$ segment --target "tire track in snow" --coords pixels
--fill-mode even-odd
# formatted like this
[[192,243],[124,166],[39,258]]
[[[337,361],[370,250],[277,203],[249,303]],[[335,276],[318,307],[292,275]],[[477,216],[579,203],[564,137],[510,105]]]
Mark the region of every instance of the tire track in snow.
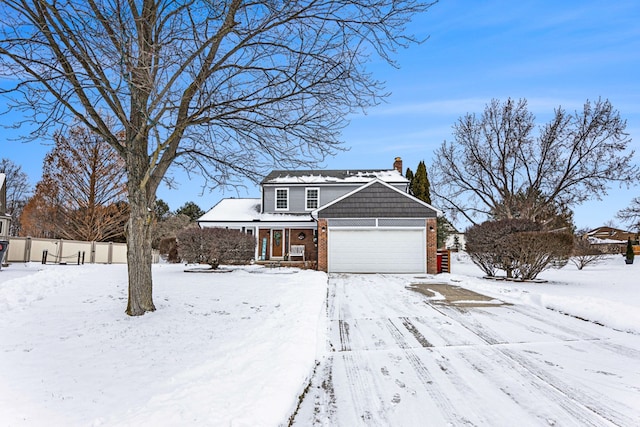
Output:
[[637,421],[612,408],[612,402],[604,395],[593,396],[571,386],[552,374],[547,370],[541,369],[529,359],[506,347],[496,345],[504,342],[492,332],[487,330],[482,324],[470,316],[465,316],[465,312],[449,307],[442,307],[440,310],[443,314],[452,319],[471,331],[490,345],[494,345],[504,362],[517,372],[529,374],[523,376],[529,379],[529,384],[538,390],[544,395],[549,391],[553,391],[555,395],[555,402],[583,426],[601,426],[604,420],[621,426],[635,425]]
[[414,337],[423,347],[434,347],[429,342],[420,332],[413,324],[410,319],[405,317],[401,317],[402,324]]
[[370,426],[389,426],[386,414],[388,409],[382,399],[382,394],[378,389],[372,377],[368,374],[368,370],[363,374],[363,367],[368,365],[365,357],[366,352],[347,352],[340,354],[344,362],[345,373],[351,399],[356,413],[365,425]]
[[437,384],[428,369],[413,350],[408,345],[404,335],[398,327],[393,323],[392,319],[387,319],[387,327],[391,335],[402,350],[405,358],[415,373],[418,379],[423,385],[425,390],[435,405],[440,410],[441,414],[446,420],[454,425],[476,425],[459,414],[450,400]]
[[[563,332],[573,336],[578,335],[585,340],[594,340],[594,345],[618,355],[622,354],[623,355],[633,359],[640,359],[640,351],[629,347],[614,343],[591,334],[588,334],[565,326],[555,322],[554,327]],[[543,323],[548,323],[548,319],[534,312],[527,307],[511,306],[510,309]],[[575,318],[583,323],[585,321]]]
[[349,323],[343,320],[338,320],[339,333],[340,345],[340,351],[350,351],[351,347],[350,328]]

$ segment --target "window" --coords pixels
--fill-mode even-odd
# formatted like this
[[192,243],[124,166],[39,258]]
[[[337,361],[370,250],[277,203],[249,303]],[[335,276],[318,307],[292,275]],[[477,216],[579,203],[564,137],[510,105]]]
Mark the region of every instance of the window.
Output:
[[275,210],[278,211],[289,210],[289,188],[279,188],[275,190]]
[[313,210],[319,208],[319,188],[306,188],[305,197],[305,210]]

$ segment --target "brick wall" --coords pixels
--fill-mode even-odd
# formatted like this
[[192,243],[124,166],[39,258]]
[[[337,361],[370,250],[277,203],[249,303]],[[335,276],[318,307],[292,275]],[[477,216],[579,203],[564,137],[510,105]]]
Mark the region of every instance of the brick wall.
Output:
[[[317,250],[316,246],[314,242],[314,229],[290,229],[291,240],[290,245],[305,245],[305,259],[315,261],[317,258]],[[300,233],[304,234],[304,238],[300,239]],[[295,258],[299,260],[299,257]]]
[[437,218],[429,218],[426,220],[427,232],[427,240],[426,238],[427,249],[426,253],[427,257],[427,274],[437,274]]
[[317,228],[318,236],[318,248],[317,246],[318,254],[318,270],[326,272],[328,271],[328,259],[327,252],[328,246],[328,242],[327,219],[319,219],[317,223],[318,229]]

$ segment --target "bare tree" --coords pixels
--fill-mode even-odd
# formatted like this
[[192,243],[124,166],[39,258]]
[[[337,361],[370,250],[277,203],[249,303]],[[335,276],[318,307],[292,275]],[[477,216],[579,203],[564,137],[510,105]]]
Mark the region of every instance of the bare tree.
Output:
[[48,180],[41,180],[36,186],[34,194],[25,205],[20,218],[20,235],[38,238],[61,238],[57,233],[57,224],[61,221],[55,206],[56,206],[52,201],[58,194],[54,185]]
[[640,197],[635,197],[627,208],[623,209],[618,212],[617,217],[618,218],[627,224],[638,232],[640,232]]
[[122,241],[128,212],[124,165],[116,150],[100,137],[80,126],[69,128],[66,134],[59,132],[54,136],[55,146],[45,158],[43,166],[43,176],[36,188],[36,192],[25,208],[23,226],[26,232],[35,237],[41,231],[52,235],[51,237],[90,241]]
[[490,216],[501,218],[525,218],[540,222],[540,217],[553,210],[565,211],[583,202],[606,194],[608,185],[615,182],[628,186],[638,179],[638,167],[631,163],[633,151],[626,150],[631,138],[625,133],[626,123],[608,101],[585,102],[583,111],[571,114],[560,108],[556,109],[553,119],[535,132],[535,117],[528,111],[526,100],[516,101],[509,99],[503,103],[493,99],[478,118],[475,114],[467,114],[454,125],[454,142],[444,142],[434,155],[432,190],[439,200],[439,206],[456,214],[461,214],[472,223]]
[[570,261],[580,270],[589,265],[594,265],[605,259],[607,255],[598,248],[591,244],[586,234],[587,230],[579,231],[574,238],[574,242],[573,253]]
[[21,166],[16,164],[8,158],[2,158],[0,161],[0,173],[6,174],[6,202],[5,211],[12,216],[12,219],[9,231],[9,235],[18,236],[20,231],[20,216],[29,196],[31,189],[29,184],[28,177],[22,170]]
[[[272,165],[287,167],[315,164],[340,148],[339,134],[348,114],[378,104],[384,86],[367,72],[365,65],[372,55],[392,63],[394,51],[417,41],[405,34],[405,25],[414,14],[425,11],[433,4],[411,0],[377,0],[366,2],[340,0],[272,1],[252,2],[244,0],[199,1],[145,0],[76,0],[4,0],[0,5],[0,74],[19,77],[15,86],[3,91],[13,95],[14,107],[33,112],[31,120],[37,123],[39,134],[73,116],[116,148],[126,163],[130,212],[128,227],[128,258],[129,286],[128,315],[139,315],[155,310],[152,297],[151,256],[151,219],[157,187],[174,163],[203,175],[211,187],[234,184],[238,175],[257,179]],[[106,114],[115,117],[118,126],[115,130],[104,121]]]

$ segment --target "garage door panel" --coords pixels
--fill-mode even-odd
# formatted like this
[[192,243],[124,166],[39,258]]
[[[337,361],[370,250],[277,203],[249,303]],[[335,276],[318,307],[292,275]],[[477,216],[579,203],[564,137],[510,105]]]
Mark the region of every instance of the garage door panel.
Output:
[[422,273],[426,271],[425,240],[425,231],[421,229],[400,230],[396,229],[329,229],[329,272],[356,272]]

